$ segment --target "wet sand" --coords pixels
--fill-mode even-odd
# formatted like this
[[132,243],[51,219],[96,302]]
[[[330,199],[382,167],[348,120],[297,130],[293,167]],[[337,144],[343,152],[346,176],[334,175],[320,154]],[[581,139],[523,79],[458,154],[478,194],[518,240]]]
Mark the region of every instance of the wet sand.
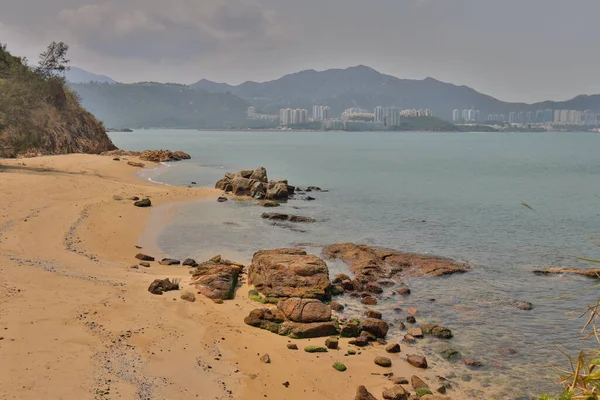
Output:
[[[265,399],[352,399],[358,385],[365,385],[377,398],[391,384],[383,374],[393,372],[395,376],[420,375],[437,388],[436,370],[420,371],[406,363],[407,352],[419,354],[417,349],[404,348],[400,354],[387,355],[382,345],[363,351],[361,355],[343,356],[349,347],[345,339],[340,342],[342,350],[310,355],[302,350],[306,345],[324,344],[324,339],[294,340],[247,326],[242,321],[249,311],[260,306],[247,298],[248,287],[244,284],[238,291],[236,299],[220,305],[198,295],[195,304],[180,300],[181,290],[159,296],[151,295],[146,288],[156,278],[181,278],[184,291],[190,278],[186,267],[165,267],[153,262],[150,268],[131,269],[137,252],[156,252],[156,248],[136,249],[140,239],[147,244],[146,225],[152,210],[133,207],[131,200],[113,200],[113,195],[149,197],[155,206],[189,200],[216,197],[221,193],[213,189],[172,187],[140,181],[133,175],[138,169],[108,157],[85,155],[71,155],[0,161],[0,339],[0,399]],[[372,362],[379,355],[390,356],[393,368],[381,368]],[[349,369],[339,373],[331,367],[337,361],[344,362]],[[454,399],[466,398],[456,389],[448,394]],[[299,351],[288,350],[285,345],[290,342],[298,343]],[[263,364],[259,358],[267,352],[272,363]],[[164,217],[165,224],[169,219],[167,206]],[[232,258],[224,251],[224,258]]]

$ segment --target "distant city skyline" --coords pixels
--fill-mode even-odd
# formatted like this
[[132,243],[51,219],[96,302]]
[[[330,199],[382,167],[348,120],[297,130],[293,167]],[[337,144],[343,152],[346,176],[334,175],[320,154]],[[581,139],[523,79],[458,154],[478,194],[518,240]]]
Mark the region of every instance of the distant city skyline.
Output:
[[544,124],[567,125],[578,125],[597,126],[600,122],[600,111],[588,110],[581,111],[577,110],[553,109],[512,111],[507,114],[499,113],[490,113],[485,116],[481,114],[480,110],[468,109],[455,109],[452,114],[452,122],[457,123],[484,122],[500,122],[512,124]]

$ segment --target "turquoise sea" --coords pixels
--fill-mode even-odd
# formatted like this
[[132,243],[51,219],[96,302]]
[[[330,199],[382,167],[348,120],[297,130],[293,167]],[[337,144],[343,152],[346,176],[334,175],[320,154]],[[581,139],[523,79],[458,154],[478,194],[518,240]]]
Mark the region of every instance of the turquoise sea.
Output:
[[[394,308],[418,307],[421,321],[442,323],[452,329],[456,337],[449,343],[426,339],[423,350],[432,358],[448,344],[467,356],[484,362],[486,367],[478,371],[448,364],[463,382],[484,387],[474,398],[514,399],[557,390],[551,380],[557,372],[550,365],[567,366],[567,361],[555,345],[573,354],[580,348],[594,343],[580,340],[581,319],[574,319],[599,296],[597,288],[564,298],[595,282],[576,276],[537,276],[531,271],[556,266],[588,266],[576,260],[575,255],[600,258],[600,250],[591,243],[600,232],[600,133],[510,133],[476,134],[467,133],[307,132],[230,132],[178,130],[141,130],[130,133],[110,133],[115,145],[128,150],[163,148],[188,151],[194,159],[141,172],[142,178],[173,185],[211,186],[227,172],[266,166],[270,178],[286,178],[296,186],[316,185],[330,192],[312,194],[316,201],[292,200],[277,211],[316,217],[321,222],[297,226],[274,226],[259,217],[264,210],[249,201],[200,201],[181,204],[174,219],[159,236],[159,247],[172,257],[206,259],[220,252],[226,257],[248,263],[256,250],[299,245],[319,255],[321,245],[344,242],[359,242],[409,251],[447,256],[469,262],[474,269],[469,274],[440,278],[412,278],[405,280],[414,293],[407,298],[390,297],[380,303],[388,320],[403,319],[394,315]],[[527,312],[516,307],[519,301],[532,302],[534,309]],[[350,299],[343,299],[351,313],[363,310]],[[345,270],[345,266],[330,262],[331,275]]]

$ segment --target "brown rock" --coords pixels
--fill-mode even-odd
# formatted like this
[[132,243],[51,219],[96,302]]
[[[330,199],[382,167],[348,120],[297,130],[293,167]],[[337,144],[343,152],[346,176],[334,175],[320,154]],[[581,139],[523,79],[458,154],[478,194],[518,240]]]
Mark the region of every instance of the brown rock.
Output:
[[288,336],[295,339],[301,339],[323,337],[333,336],[338,334],[338,329],[336,325],[333,321],[308,323],[299,323],[288,321],[286,321],[279,326],[278,334],[284,336]]
[[344,310],[344,306],[339,303],[332,301],[330,304],[332,310],[337,312],[341,312]]
[[326,338],[325,344],[328,349],[338,349],[339,341],[337,337],[331,337],[327,339]]
[[138,253],[135,257],[136,259],[144,261],[155,261],[155,258],[141,253]]
[[232,193],[237,196],[250,196],[251,192],[251,182],[249,179],[237,176],[235,176],[231,181]]
[[267,170],[263,167],[257,167],[252,173],[250,177],[251,180],[255,180],[264,183],[268,183]]
[[397,293],[400,295],[406,296],[411,294],[411,290],[409,288],[405,287],[403,288],[401,288],[397,289]]
[[412,324],[416,323],[416,318],[414,316],[410,315],[411,316],[407,316],[406,321],[408,323]]
[[407,400],[409,397],[410,393],[405,390],[401,385],[395,385],[394,387],[389,389],[385,389],[382,394],[383,398],[386,400]]
[[182,263],[178,260],[169,258],[164,258],[158,263],[161,265],[171,266],[172,265],[179,265]]
[[334,284],[338,284],[343,282],[344,281],[351,281],[351,279],[348,275],[342,274],[338,274],[332,282]]
[[287,344],[287,348],[290,350],[298,350],[298,346],[295,344]]
[[366,290],[371,293],[378,294],[384,293],[383,292],[383,290],[379,284],[372,282],[368,282],[366,285]]
[[431,335],[441,339],[452,339],[453,335],[450,329],[443,326],[432,324],[421,324],[421,328],[425,334]]
[[243,321],[248,325],[262,329],[268,330],[275,333],[278,333],[281,325],[285,320],[285,316],[278,310],[271,310],[267,308],[261,309],[256,309],[250,312],[250,314]]
[[390,377],[390,381],[395,384],[397,385],[401,385],[408,384],[409,382],[406,378],[402,377]]
[[388,332],[389,328],[389,324],[382,320],[372,318],[368,318],[361,322],[361,330],[363,330],[372,333],[375,337],[380,338],[385,338]]
[[368,310],[366,314],[367,317],[370,318],[378,319],[382,319],[382,315],[380,312],[373,310]]
[[269,354],[264,354],[260,359],[260,361],[266,364],[270,364],[271,362],[271,360]]
[[429,386],[419,377],[415,375],[414,374],[411,378],[411,384],[415,390],[422,389],[422,388],[429,389]]
[[353,321],[351,321],[347,323],[342,327],[340,334],[341,337],[358,337],[360,334],[360,323]]
[[423,333],[421,329],[419,328],[411,328],[413,329],[409,329],[407,333],[408,334],[414,337],[419,339],[423,338]]
[[355,339],[349,341],[349,344],[354,345],[359,347],[363,347],[368,346],[370,342],[368,338],[363,336],[360,336]]
[[405,334],[407,335],[404,335],[403,340],[404,342],[409,343],[411,344],[416,343],[416,338],[409,334]]
[[416,315],[418,313],[418,309],[413,307],[412,307],[407,309],[407,312],[412,315]]
[[535,274],[540,275],[553,275],[572,274],[584,276],[591,278],[600,279],[600,269],[589,269],[567,268],[553,268],[548,270],[538,270],[534,271]]
[[179,290],[179,286],[178,283],[172,283],[168,278],[163,280],[157,279],[153,281],[150,285],[148,289],[149,292],[156,295],[162,295],[164,291]]
[[186,291],[186,292],[183,293],[180,298],[183,300],[191,302],[195,302],[196,300],[196,298],[194,294]]
[[279,310],[283,312],[287,319],[296,322],[310,323],[313,322],[325,322],[331,320],[331,306],[325,304],[318,300],[314,299],[288,298],[288,299],[280,300],[277,306]]
[[399,353],[401,352],[401,348],[399,344],[395,343],[393,344],[391,344],[386,347],[386,351],[389,353]]
[[354,400],[378,400],[365,388],[367,387],[360,385],[357,389],[357,391]]
[[239,276],[243,268],[237,265],[216,264],[210,263],[205,263],[200,265],[193,271],[191,285],[195,286],[201,294],[211,299],[219,299],[224,300],[233,299]]
[[280,298],[298,297],[303,298],[314,298],[327,301],[330,297],[330,285],[328,268],[324,261],[313,255],[308,255],[305,251],[297,249],[277,249],[260,251],[254,254],[253,260],[248,275],[248,280],[256,289],[267,297]]
[[143,267],[148,268],[150,267],[150,263],[148,262],[143,261],[138,264]]
[[469,359],[467,358],[465,359],[464,360],[464,364],[469,367],[474,368],[480,368],[484,366],[485,365],[481,362],[473,359]]
[[379,366],[388,368],[391,367],[392,363],[392,362],[389,358],[385,357],[377,356],[374,361],[376,365],[380,365]]
[[286,180],[274,180],[267,183],[266,199],[271,200],[286,200],[289,196],[289,188]]
[[377,299],[373,297],[369,296],[367,297],[363,297],[361,301],[362,304],[369,305],[376,305],[377,303]]
[[279,207],[280,205],[280,204],[274,201],[263,201],[259,203],[259,205],[266,208],[270,208]]
[[138,162],[129,161],[126,163],[130,166],[141,168],[143,168],[146,166],[142,163]]
[[428,367],[427,361],[425,357],[417,355],[408,355],[407,358],[408,363],[415,367],[425,369]]

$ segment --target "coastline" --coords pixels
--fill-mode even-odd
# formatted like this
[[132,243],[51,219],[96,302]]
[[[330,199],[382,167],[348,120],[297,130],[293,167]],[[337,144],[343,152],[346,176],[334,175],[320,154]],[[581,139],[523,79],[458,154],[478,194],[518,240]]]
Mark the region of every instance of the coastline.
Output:
[[[403,353],[394,356],[392,369],[384,369],[373,364],[374,357],[387,354],[382,346],[345,358],[342,350],[318,355],[287,350],[286,344],[293,341],[300,347],[323,343],[324,339],[294,340],[244,325],[243,320],[250,311],[261,306],[247,298],[248,286],[243,283],[235,299],[220,305],[198,295],[195,304],[178,299],[190,280],[187,268],[159,266],[154,262],[151,268],[131,269],[136,252],[156,249],[135,249],[147,229],[151,210],[134,208],[129,201],[114,201],[112,195],[150,197],[157,208],[165,207],[166,213],[180,201],[216,198],[221,192],[213,189],[172,187],[143,181],[134,176],[135,169],[110,157],[83,155],[70,155],[0,161],[0,177],[5,188],[0,194],[0,270],[4,278],[1,286],[8,295],[1,300],[0,331],[0,357],[8,362],[0,365],[0,384],[11,397],[0,394],[0,399],[75,398],[105,399],[154,398],[185,399],[191,398],[292,399],[352,399],[358,385],[364,385],[379,398],[384,389],[393,386],[382,374],[392,372],[397,376],[435,376],[440,373],[435,367],[426,372],[406,364],[406,354],[418,350],[402,345]],[[178,277],[182,279],[182,290],[154,296],[147,292],[147,286],[154,278]],[[345,362],[349,370],[343,373],[333,370],[332,363]],[[158,233],[170,219],[167,214],[162,222],[149,228]],[[466,398],[456,387],[450,397],[456,400]],[[264,364],[258,359],[265,353],[270,354],[271,364]],[[347,339],[341,339],[341,348],[347,349]]]

